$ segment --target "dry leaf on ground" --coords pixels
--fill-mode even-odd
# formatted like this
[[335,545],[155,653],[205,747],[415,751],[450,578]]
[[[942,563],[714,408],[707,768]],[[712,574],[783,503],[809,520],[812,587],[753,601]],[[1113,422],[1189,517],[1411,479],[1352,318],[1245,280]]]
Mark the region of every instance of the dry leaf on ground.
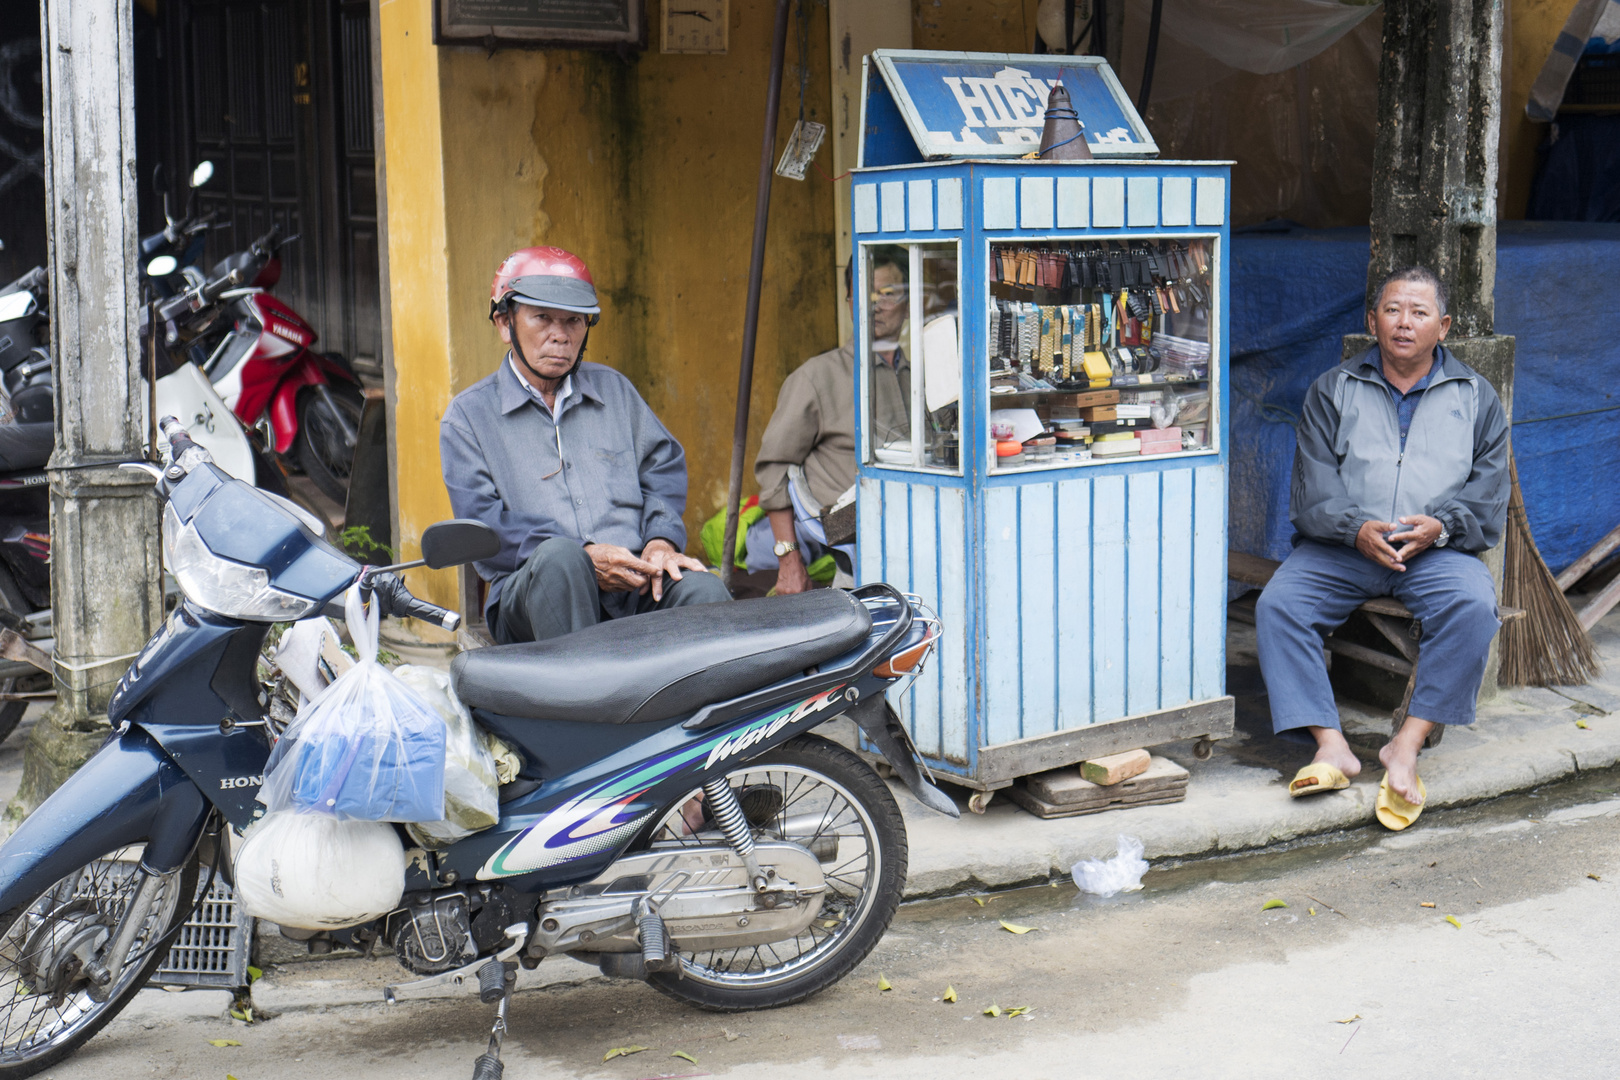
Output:
[[619,1047],[611,1049],[605,1053],[602,1059],[603,1062],[619,1057],[631,1055],[646,1051],[649,1047],[638,1045],[633,1045],[626,1047]]
[[1038,928],[1023,926],[1011,923],[1006,920],[1000,920],[1000,926],[1007,931],[1016,935],[1021,935],[1026,934]]
[[1274,898],[1269,900],[1264,903],[1261,910],[1263,911],[1283,908],[1287,908],[1288,904],[1284,900]]
[[1462,924],[1456,916],[1452,915],[1445,916],[1445,921],[1457,928],[1461,928]]
[[888,991],[892,990],[892,986],[884,975],[880,975],[878,981],[878,989],[881,991]]
[[678,1050],[671,1053],[670,1057],[683,1059],[694,1065],[698,1064],[698,1060],[693,1056],[683,1051]]
[[1340,1020],[1336,1020],[1333,1022],[1340,1024],[1349,1024],[1361,1020],[1362,1018],[1360,1014],[1357,1014],[1352,1017]]
[[207,1041],[212,1045],[219,1048],[232,1047],[239,1047],[243,1045],[240,1041],[229,1039],[215,1039]]
[[958,999],[957,993],[952,986],[948,985],[943,995],[941,1000],[947,1003],[955,1003]]

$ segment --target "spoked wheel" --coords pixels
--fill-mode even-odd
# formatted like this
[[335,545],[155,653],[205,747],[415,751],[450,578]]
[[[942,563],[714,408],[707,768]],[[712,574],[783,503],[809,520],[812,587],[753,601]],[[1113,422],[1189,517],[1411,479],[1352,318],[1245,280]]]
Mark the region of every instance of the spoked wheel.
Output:
[[[905,880],[908,851],[903,819],[891,791],[867,764],[843,747],[816,736],[804,736],[758,757],[728,774],[727,780],[738,793],[757,840],[786,841],[804,846],[819,859],[827,887],[818,914],[798,937],[770,944],[679,956],[683,970],[651,973],[649,983],[665,994],[715,1011],[745,1011],[796,1003],[838,981],[866,957],[885,932],[900,901]],[[716,834],[703,830],[694,838],[677,806],[656,829],[649,844],[655,848],[712,843]]]
[[295,443],[298,464],[321,491],[341,505],[345,506],[364,403],[364,395],[358,387],[347,383],[334,382],[328,385],[330,401],[315,388],[307,388],[300,395],[298,403],[299,426]]
[[196,861],[162,887],[135,937],[122,971],[105,991],[94,996],[86,966],[111,959],[102,955],[142,878],[138,871],[142,845],[109,854],[62,878],[34,900],[0,915],[0,1079],[29,1077],[64,1060],[118,1014],[158,968],[166,954],[166,936],[189,911],[199,877]]

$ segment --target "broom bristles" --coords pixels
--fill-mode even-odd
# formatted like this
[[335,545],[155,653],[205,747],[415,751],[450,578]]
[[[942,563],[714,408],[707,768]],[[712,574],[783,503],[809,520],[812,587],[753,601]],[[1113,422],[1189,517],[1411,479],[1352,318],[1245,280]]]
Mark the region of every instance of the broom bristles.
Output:
[[1529,528],[1515,465],[1510,457],[1511,488],[1504,553],[1503,605],[1524,610],[1526,617],[1508,622],[1502,628],[1499,676],[1500,684],[1542,686],[1585,684],[1600,672],[1596,649],[1541,556]]

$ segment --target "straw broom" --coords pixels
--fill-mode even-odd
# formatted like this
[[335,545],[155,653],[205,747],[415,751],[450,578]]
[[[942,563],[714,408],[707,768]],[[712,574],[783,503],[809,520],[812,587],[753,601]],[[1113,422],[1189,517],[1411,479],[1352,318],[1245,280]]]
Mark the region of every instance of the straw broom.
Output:
[[1539,553],[1529,528],[1514,460],[1510,459],[1511,490],[1504,550],[1503,605],[1525,610],[1526,617],[1505,622],[1501,634],[1499,682],[1504,685],[1580,685],[1599,673],[1596,649]]

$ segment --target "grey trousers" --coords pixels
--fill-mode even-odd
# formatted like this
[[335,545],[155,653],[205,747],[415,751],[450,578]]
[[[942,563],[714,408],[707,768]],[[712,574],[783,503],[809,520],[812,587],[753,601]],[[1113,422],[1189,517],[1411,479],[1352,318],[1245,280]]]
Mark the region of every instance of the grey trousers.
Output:
[[[550,639],[592,626],[610,617],[602,602],[605,594],[598,588],[591,560],[577,541],[556,537],[540,544],[526,562],[502,584],[492,629],[498,644]],[[680,582],[665,580],[662,599],[655,603],[650,592],[644,595],[629,594],[629,615],[690,605],[722,602],[732,599],[717,575],[688,569]]]

